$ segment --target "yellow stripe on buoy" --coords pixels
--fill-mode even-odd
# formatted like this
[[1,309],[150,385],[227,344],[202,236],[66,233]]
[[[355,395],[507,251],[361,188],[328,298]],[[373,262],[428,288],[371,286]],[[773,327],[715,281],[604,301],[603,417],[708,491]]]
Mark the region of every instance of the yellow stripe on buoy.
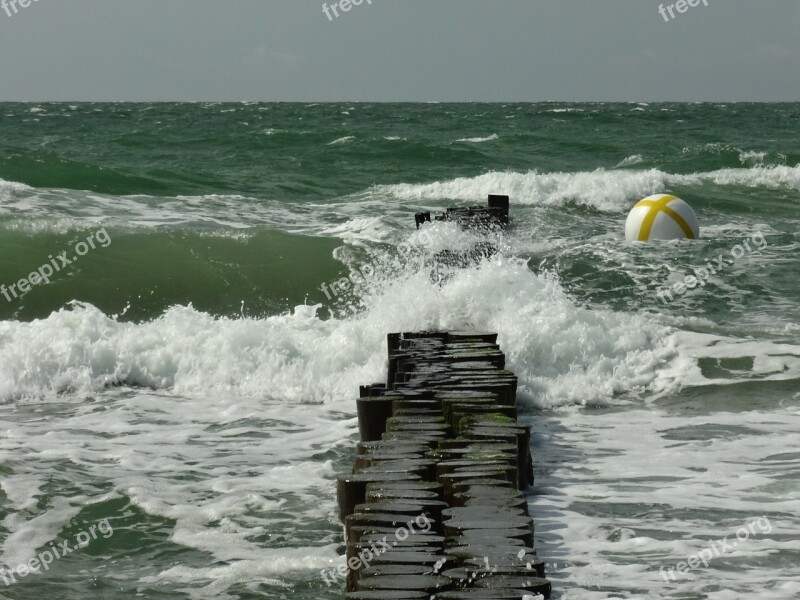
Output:
[[638,203],[637,206],[648,206],[652,208],[645,217],[639,232],[638,241],[648,241],[654,223],[656,218],[660,212],[664,212],[674,220],[682,230],[688,239],[695,239],[694,233],[692,229],[682,216],[670,208],[666,205],[673,200],[678,198],[673,195],[667,195],[657,200],[644,200]]

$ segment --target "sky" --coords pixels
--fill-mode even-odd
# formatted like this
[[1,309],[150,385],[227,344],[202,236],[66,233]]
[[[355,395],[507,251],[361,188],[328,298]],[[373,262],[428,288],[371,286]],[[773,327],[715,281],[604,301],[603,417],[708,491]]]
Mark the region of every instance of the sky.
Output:
[[800,2],[796,0],[704,0],[680,14],[674,0],[366,0],[346,12],[329,0],[327,17],[321,0],[5,0],[7,9],[0,6],[0,101],[661,101],[800,101]]

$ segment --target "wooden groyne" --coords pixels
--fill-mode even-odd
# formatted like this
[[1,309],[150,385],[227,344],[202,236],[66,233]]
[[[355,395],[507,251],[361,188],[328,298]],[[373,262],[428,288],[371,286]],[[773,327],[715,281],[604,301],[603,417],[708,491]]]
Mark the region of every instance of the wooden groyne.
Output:
[[[501,231],[508,227],[510,202],[509,196],[493,194],[488,196],[488,204],[485,208],[480,206],[448,208],[445,212],[433,217],[434,221],[454,222],[464,229],[480,232]],[[435,264],[451,267],[466,268],[496,254],[497,248],[490,239],[475,243],[471,248],[464,250],[441,250],[434,255],[433,260]],[[427,222],[431,222],[431,212],[415,213],[415,221],[417,230]]]
[[534,480],[529,446],[530,428],[517,423],[516,376],[505,368],[505,357],[498,347],[496,334],[476,332],[422,332],[388,334],[389,365],[386,383],[362,386],[357,404],[360,435],[353,472],[338,479],[339,514],[344,525],[347,548],[346,598],[365,600],[433,598],[515,600],[540,596],[550,598],[551,585],[544,577],[544,565],[533,548],[533,525],[522,490]]
[[[484,207],[464,207],[448,208],[444,213],[434,216],[434,221],[445,221],[454,222],[465,228],[476,229],[505,228],[509,223],[510,198],[506,195],[491,194],[488,198],[488,205]],[[426,222],[431,222],[431,213],[427,212],[415,213],[415,221],[418,229]]]

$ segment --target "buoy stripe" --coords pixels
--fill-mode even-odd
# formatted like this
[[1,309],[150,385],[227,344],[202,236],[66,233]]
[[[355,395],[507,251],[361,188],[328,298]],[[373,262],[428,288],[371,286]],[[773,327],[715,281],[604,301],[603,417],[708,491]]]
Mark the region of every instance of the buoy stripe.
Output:
[[693,231],[689,225],[681,215],[672,209],[666,206],[661,209],[671,217],[681,228],[684,233],[688,239],[696,239]]
[[638,241],[648,241],[655,220],[659,212],[662,210],[666,203],[677,197],[670,195],[666,195],[656,201],[652,200],[646,200],[642,201],[637,205],[650,207],[655,210],[649,210],[643,221],[639,232]]
[[662,211],[672,218],[679,226],[688,239],[695,239],[694,233],[692,229],[682,216],[667,206],[667,204],[678,197],[672,195],[666,195],[658,200],[644,200],[638,203],[637,206],[648,206],[652,208],[645,217],[639,232],[638,241],[648,241],[653,225],[658,214]]

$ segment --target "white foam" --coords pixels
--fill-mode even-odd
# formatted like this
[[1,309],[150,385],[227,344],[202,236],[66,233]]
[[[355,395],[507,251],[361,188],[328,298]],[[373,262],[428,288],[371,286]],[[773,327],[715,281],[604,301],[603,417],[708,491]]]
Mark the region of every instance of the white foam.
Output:
[[[348,396],[357,386],[356,381],[372,380],[382,359],[379,354],[367,359],[361,346],[364,342],[360,335],[345,341],[350,325],[337,322],[324,322],[315,317],[313,307],[299,307],[294,314],[259,320],[216,319],[187,307],[173,307],[157,320],[142,324],[122,323],[108,317],[92,306],[77,304],[72,308],[61,310],[44,319],[28,323],[0,321],[3,343],[0,347],[0,399],[26,398],[56,399],[65,391],[89,394],[118,383],[160,389],[171,389],[178,393],[221,393],[293,402],[323,402]],[[375,330],[371,334],[372,349],[379,347],[381,335]],[[313,347],[321,350],[320,342],[329,347],[323,354],[305,354]],[[218,354],[222,347],[229,347],[227,358]],[[329,381],[319,375],[325,372],[332,374]]]
[[154,576],[143,577],[140,581],[148,584],[171,583],[190,584],[194,586],[205,584],[198,597],[215,599],[228,588],[237,584],[252,582],[290,589],[291,585],[275,577],[298,571],[317,571],[337,566],[344,561],[331,559],[335,554],[335,547],[331,545],[324,547],[296,547],[280,549],[262,549],[254,559],[238,560],[227,565],[213,568],[198,568],[183,566],[172,567]]
[[[744,340],[694,332],[683,331],[675,333],[674,338],[680,358],[659,372],[658,377],[653,386],[654,390],[674,392],[683,387],[699,387],[737,384],[747,380],[775,381],[800,380],[800,346],[766,341]],[[745,369],[719,369],[719,377],[706,377],[701,370],[700,361],[707,360],[719,361],[734,358],[736,364],[740,364],[741,359],[752,359],[752,367]]]
[[[3,488],[11,491],[15,495],[20,489],[24,489],[32,494],[24,506],[14,505],[14,511],[5,517],[3,524],[9,531],[2,544],[2,558],[0,562],[0,574],[5,570],[14,571],[20,565],[26,564],[29,559],[37,555],[37,549],[57,539],[59,533],[80,511],[83,498],[72,498],[56,497],[46,509],[39,512],[32,499],[43,494],[44,481],[34,487],[21,480],[30,478],[36,480],[35,474],[27,474],[23,476],[10,477],[11,481],[5,482]],[[31,511],[40,513],[31,518],[26,518]]]
[[[791,558],[800,548],[800,522],[796,517],[797,494],[790,482],[796,482],[797,454],[790,451],[800,423],[800,414],[761,403],[751,409],[707,413],[702,407],[689,411],[627,410],[623,412],[567,411],[536,420],[538,443],[537,493],[531,504],[537,527],[537,547],[555,587],[563,589],[567,598],[594,599],[611,597],[596,588],[612,581],[618,597],[659,598],[738,598],[750,596],[793,600],[800,590],[800,567]],[[699,562],[686,577],[675,574],[676,565],[708,549],[713,553],[707,567]],[[737,542],[737,530],[752,524],[746,539]],[[737,546],[724,553],[720,541],[726,537]],[[716,542],[719,555],[712,551],[711,542]],[[708,591],[710,581],[718,591]],[[671,568],[676,580],[668,579]]]
[[[15,511],[3,520],[10,533],[3,541],[1,563],[13,568],[35,556],[38,549],[57,539],[84,506],[119,497],[128,498],[134,507],[152,517],[174,522],[169,543],[206,552],[222,567],[197,571],[181,567],[169,569],[145,581],[188,583],[185,577],[193,577],[193,583],[215,589],[220,594],[237,582],[258,581],[280,585],[280,577],[295,571],[318,571],[338,564],[337,545],[328,525],[336,517],[331,483],[336,474],[330,462],[317,457],[349,441],[355,427],[354,419],[320,408],[310,412],[307,407],[216,395],[187,397],[176,394],[120,393],[105,393],[100,407],[75,402],[52,409],[44,426],[41,419],[15,419],[7,424],[7,436],[0,437],[0,453],[26,457],[8,464],[13,474],[5,474],[3,484]],[[312,547],[293,537],[307,524],[328,530],[327,539]],[[51,486],[53,471],[70,482],[67,488]],[[97,488],[111,485],[112,493],[97,497]],[[284,536],[291,546],[271,545]]]
[[357,217],[344,223],[324,228],[319,232],[323,235],[337,237],[346,243],[362,245],[366,242],[382,242],[386,241],[389,227],[384,221],[382,217]]

